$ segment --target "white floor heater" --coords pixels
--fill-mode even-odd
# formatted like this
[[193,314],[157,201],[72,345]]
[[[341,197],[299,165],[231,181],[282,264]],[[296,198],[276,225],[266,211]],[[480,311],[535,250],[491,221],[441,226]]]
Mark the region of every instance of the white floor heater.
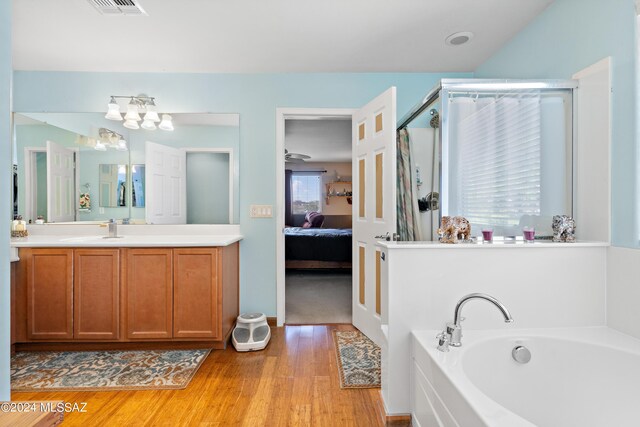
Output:
[[271,336],[271,331],[266,319],[266,315],[261,313],[245,313],[237,317],[237,323],[232,335],[232,342],[237,351],[242,352],[260,350],[264,349],[267,345]]

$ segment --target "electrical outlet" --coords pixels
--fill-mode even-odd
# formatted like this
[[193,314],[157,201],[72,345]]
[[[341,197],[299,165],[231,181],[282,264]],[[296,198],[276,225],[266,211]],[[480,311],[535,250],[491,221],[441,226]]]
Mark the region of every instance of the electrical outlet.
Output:
[[273,216],[272,211],[272,205],[250,205],[250,217],[253,218],[270,218]]

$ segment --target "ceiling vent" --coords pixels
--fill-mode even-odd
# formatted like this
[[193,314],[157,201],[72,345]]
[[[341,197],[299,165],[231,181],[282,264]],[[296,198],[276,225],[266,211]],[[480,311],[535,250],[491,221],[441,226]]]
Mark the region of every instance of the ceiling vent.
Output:
[[134,16],[147,15],[147,14],[137,1],[131,0],[87,0],[92,5],[103,15],[129,15]]

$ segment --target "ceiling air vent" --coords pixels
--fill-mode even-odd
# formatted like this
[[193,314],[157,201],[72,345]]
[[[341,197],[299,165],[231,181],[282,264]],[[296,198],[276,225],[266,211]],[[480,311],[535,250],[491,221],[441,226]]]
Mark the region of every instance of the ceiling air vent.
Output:
[[86,0],[92,5],[103,15],[147,15],[147,14],[137,1],[131,0]]

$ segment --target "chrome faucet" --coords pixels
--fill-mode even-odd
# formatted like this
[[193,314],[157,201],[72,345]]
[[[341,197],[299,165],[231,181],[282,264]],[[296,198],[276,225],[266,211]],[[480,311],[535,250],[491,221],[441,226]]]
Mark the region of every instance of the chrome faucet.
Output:
[[117,220],[115,219],[110,219],[108,223],[108,238],[117,238]]
[[461,316],[461,311],[463,306],[469,301],[473,299],[482,299],[490,302],[493,304],[500,310],[504,317],[506,323],[514,322],[507,308],[495,298],[489,295],[481,293],[473,293],[467,295],[460,299],[456,305],[454,313],[454,321],[447,323],[445,330],[437,336],[438,340],[438,350],[445,352],[449,351],[449,346],[458,347],[462,346],[461,342],[462,332],[460,324],[463,319]]

